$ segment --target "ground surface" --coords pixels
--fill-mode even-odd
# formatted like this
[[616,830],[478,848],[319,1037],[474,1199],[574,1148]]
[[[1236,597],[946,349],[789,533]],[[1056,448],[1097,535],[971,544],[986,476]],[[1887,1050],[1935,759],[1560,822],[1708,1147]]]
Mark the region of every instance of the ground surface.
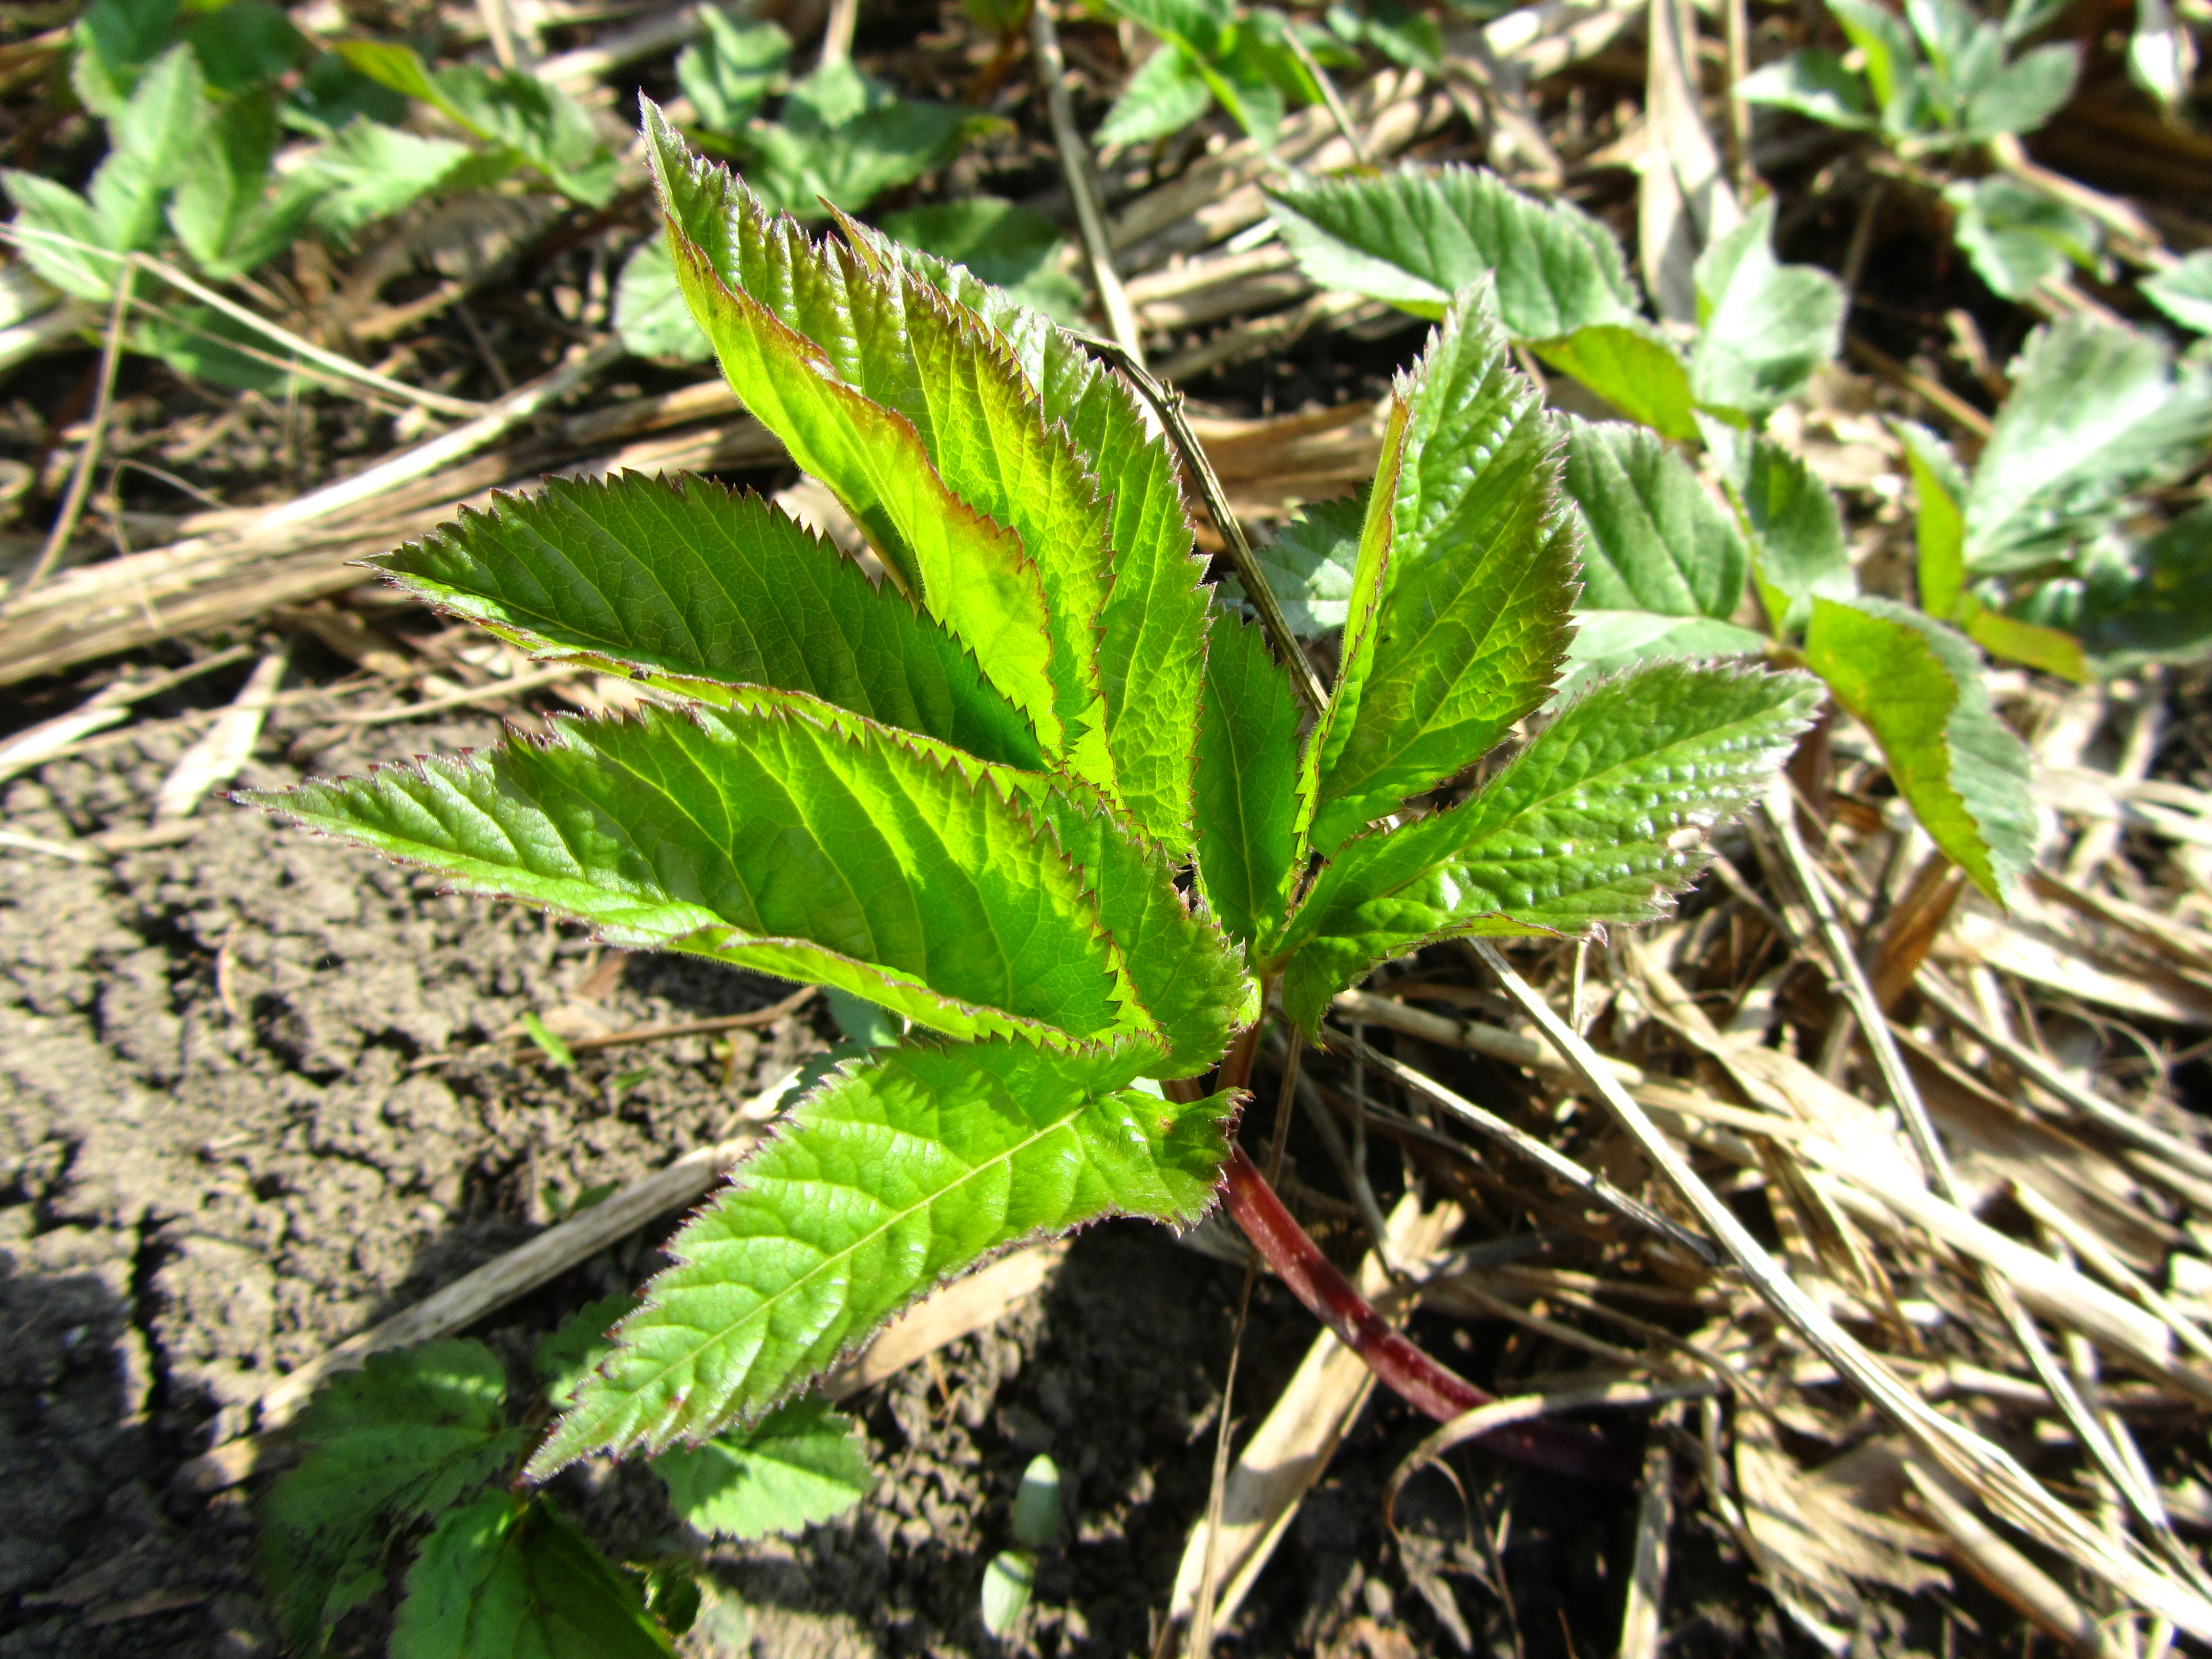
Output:
[[[102,865],[0,855],[0,1656],[225,1656],[276,1651],[252,1566],[252,1486],[204,1503],[173,1497],[169,1480],[270,1379],[526,1237],[586,1188],[629,1180],[720,1133],[751,1089],[826,1041],[804,1013],[770,1030],[587,1055],[572,1075],[495,1036],[531,1009],[617,1028],[761,1007],[788,988],[661,957],[612,964],[582,937],[213,800],[196,840]],[[1203,1506],[1239,1273],[1145,1226],[1117,1224],[1085,1235],[1042,1298],[857,1401],[883,1476],[859,1516],[798,1540],[720,1558],[731,1601],[694,1650],[795,1655],[993,1651],[972,1611],[1022,1466],[1048,1448],[1071,1482],[1067,1547],[1044,1564],[1028,1644],[1047,1653],[1145,1651],[1189,1524]],[[1376,1498],[1421,1426],[1395,1407],[1375,1407],[1295,1528],[1236,1634],[1244,1651],[1450,1652],[1455,1619],[1479,1644],[1510,1638],[1480,1559],[1437,1545],[1422,1590],[1382,1529]],[[1629,1497],[1508,1483],[1484,1495],[1514,1510],[1503,1560],[1531,1652],[1602,1650],[1615,1626]],[[187,737],[155,732],[0,786],[0,812],[17,830],[59,840],[137,823]],[[263,786],[487,738],[488,720],[347,731],[301,707],[279,710],[244,781]],[[635,1239],[495,1317],[479,1334],[516,1360],[566,1310],[643,1278],[652,1251]],[[647,1552],[672,1529],[651,1476],[599,1467],[566,1478],[565,1493],[611,1546]],[[1256,1421],[1313,1333],[1301,1311],[1263,1286],[1244,1352],[1237,1415]],[[1401,1513],[1456,1538],[1461,1512],[1441,1481]],[[388,1606],[343,1627],[342,1650],[381,1652]],[[218,674],[198,695],[211,704],[234,689]]]

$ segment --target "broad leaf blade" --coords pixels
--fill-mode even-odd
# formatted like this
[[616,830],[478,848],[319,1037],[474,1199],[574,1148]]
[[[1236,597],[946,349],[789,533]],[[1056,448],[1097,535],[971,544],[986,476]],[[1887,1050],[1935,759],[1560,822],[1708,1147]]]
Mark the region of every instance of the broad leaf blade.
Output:
[[1715,428],[1725,479],[1753,548],[1754,580],[1762,601],[1778,633],[1793,633],[1804,627],[1815,596],[1846,599],[1856,592],[1857,581],[1849,557],[1840,511],[1833,495],[1802,459],[1764,436],[1747,438]]
[[741,1540],[792,1533],[842,1514],[860,1502],[872,1482],[865,1440],[855,1421],[834,1411],[826,1401],[811,1395],[785,1405],[750,1429],[726,1431],[695,1447],[673,1449],[653,1460],[653,1468],[667,1486],[671,1505],[684,1522],[708,1536]]
[[1936,843],[1990,896],[2004,902],[2032,859],[2036,830],[2026,750],[1991,709],[1979,661],[1971,645],[1938,622],[1887,600],[1864,596],[1849,604],[1816,598],[1805,643],[1805,656],[1839,702],[1871,731],[1882,748],[1893,781]]
[[1835,357],[1840,343],[1844,305],[1843,289],[1832,276],[1814,266],[1781,264],[1771,248],[1775,204],[1771,196],[1753,208],[1743,223],[1705,249],[1695,265],[1700,334],[1691,360],[1691,380],[1698,404],[1748,420],[1759,419],[1802,391],[1815,370]]
[[101,231],[100,245],[117,251],[151,250],[160,237],[169,190],[183,179],[209,118],[210,106],[198,60],[189,46],[180,44],[167,50],[148,68],[110,128],[111,151],[92,177],[86,193]]
[[2175,476],[2201,458],[2212,426],[2212,368],[2185,367],[2176,375],[2169,349],[2153,335],[2070,316],[2037,331],[2008,369],[2014,386],[1978,462],[1966,504],[1966,555],[1969,569],[1984,573],[2028,568],[2049,559],[2107,520],[2130,492]]
[[1915,497],[1917,590],[1922,609],[1929,616],[1948,620],[1957,611],[1964,596],[1966,572],[1964,553],[1966,480],[1949,451],[1933,433],[1914,422],[1897,422],[1894,428],[1904,442]]
[[1101,367],[1076,337],[966,270],[891,244],[848,223],[857,249],[870,258],[902,264],[996,333],[1041,394],[1045,418],[1062,427],[1111,507],[1112,583],[1102,620],[1097,654],[1104,695],[1107,743],[1122,803],[1149,835],[1178,854],[1189,850],[1194,732],[1208,601],[1175,459],[1126,379]]
[[1814,49],[1796,51],[1737,82],[1735,91],[1746,101],[1789,109],[1831,125],[1856,130],[1873,129],[1878,123],[1863,82],[1835,53]]
[[1571,375],[1625,416],[1672,439],[1688,441],[1698,436],[1689,371],[1674,349],[1656,329],[1639,318],[1630,318],[1616,323],[1586,325],[1564,338],[1535,341],[1533,348],[1547,363]]
[[1117,1212],[1188,1221],[1206,1207],[1224,1147],[1218,1121],[1231,1103],[1225,1096],[1182,1106],[1128,1087],[1158,1057],[1147,1044],[1077,1053],[997,1044],[903,1047],[851,1066],[802,1103],[787,1130],[738,1168],[733,1184],[666,1247],[676,1264],[647,1286],[645,1304],[619,1328],[620,1346],[532,1461],[538,1478],[598,1448],[659,1452],[682,1440],[696,1443],[733,1420],[755,1420],[801,1383],[855,1349],[884,1319],[994,1249]]
[[2139,290],[2176,323],[2197,333],[2212,333],[2212,249],[2199,249],[2174,266],[2141,279]]
[[829,983],[882,1004],[929,1028],[963,1036],[1020,1033],[1048,1042],[1152,1029],[1077,874],[1031,818],[953,756],[854,722],[834,725],[788,704],[769,712],[649,711],[637,721],[565,721],[553,743],[514,742],[460,763],[442,759],[253,799],[300,822],[447,873],[466,890],[496,892],[587,921],[613,942],[696,954],[789,978]]
[[1205,115],[1214,103],[1212,90],[1195,61],[1181,48],[1164,42],[1132,75],[1095,136],[1099,145],[1143,143],[1176,132]]
[[1513,191],[1487,171],[1450,166],[1432,172],[1407,168],[1370,179],[1304,181],[1269,191],[1270,208],[1308,274],[1321,285],[1370,295],[1422,317],[1441,318],[1454,295],[1486,273],[1495,273],[1497,311],[1508,334],[1516,340],[1553,340],[1589,325],[1619,322],[1635,316],[1637,298],[1618,244],[1603,226],[1566,203],[1542,204]]
[[[1302,639],[1320,639],[1340,631],[1346,625],[1365,508],[1364,500],[1353,495],[1307,505],[1254,548],[1255,560],[1293,633]],[[1242,584],[1234,575],[1224,575],[1218,588],[1224,601],[1243,607],[1250,603]]]
[[1331,996],[1384,958],[1450,935],[1583,934],[1601,925],[1642,921],[1656,915],[1666,895],[1687,884],[1704,860],[1701,830],[1730,816],[1765,785],[1814,711],[1820,690],[1809,678],[1662,661],[1589,688],[1473,799],[1401,828],[1358,837],[1320,873],[1285,938],[1285,1013],[1312,1033]]
[[1268,939],[1284,922],[1291,896],[1297,804],[1294,794],[1300,710],[1291,694],[1286,671],[1272,659],[1261,629],[1225,617],[1217,620],[1212,632],[1200,735],[1197,862],[1206,896],[1230,935],[1250,948]]
[[2102,234],[2096,222],[2073,208],[2004,175],[1994,174],[1972,182],[1956,182],[1944,188],[1943,198],[1957,216],[1954,235],[1983,279],[1999,296],[2021,301],[2042,282],[2063,276],[2072,264],[2095,270]]
[[1406,416],[1387,438],[1383,466],[1370,501],[1353,605],[1373,587],[1372,621],[1350,626],[1338,686],[1316,737],[1319,766],[1310,839],[1324,854],[1368,823],[1472,763],[1549,694],[1569,638],[1565,619],[1575,594],[1572,532],[1557,509],[1558,438],[1533,386],[1511,362],[1505,343],[1474,289],[1457,300],[1423,361],[1397,393]]
[[805,693],[876,720],[938,738],[985,759],[1030,770],[1044,764],[1034,731],[993,686],[964,646],[888,585],[878,589],[850,558],[761,498],[695,478],[678,484],[626,473],[606,482],[553,481],[537,496],[496,498],[491,514],[466,511],[455,523],[375,562],[409,591],[540,654],[581,653],[671,676]]
[[2066,619],[2102,672],[2118,673],[2153,662],[2185,660],[2202,656],[2212,641],[2212,504],[2203,504],[2183,514],[2124,556],[2099,562],[2087,572],[2077,609]]
[[425,1541],[406,1578],[407,1595],[398,1611],[389,1649],[392,1659],[454,1659],[454,1656],[514,1656],[516,1659],[672,1659],[675,1651],[665,1633],[646,1610],[637,1589],[581,1533],[544,1503],[497,1491],[448,1513]]
[[693,310],[715,346],[726,380],[748,408],[784,441],[800,467],[827,483],[864,530],[902,588],[973,650],[998,688],[1031,720],[1049,753],[1062,752],[1069,737],[1060,707],[1052,627],[1040,569],[1014,532],[994,524],[947,487],[914,423],[851,386],[826,351],[725,276],[751,258],[789,273],[817,267],[817,259],[795,226],[767,226],[727,173],[697,162],[649,107],[646,125],[679,277]]
[[339,1374],[323,1385],[294,1425],[292,1439],[307,1449],[300,1463],[277,1480],[263,1501],[258,1565],[286,1639],[307,1648],[319,1648],[325,1630],[384,1587],[387,1546],[393,1536],[508,1474],[527,1443],[524,1433],[506,1424],[504,1368],[490,1352],[474,1341],[441,1341],[370,1356],[363,1370]]

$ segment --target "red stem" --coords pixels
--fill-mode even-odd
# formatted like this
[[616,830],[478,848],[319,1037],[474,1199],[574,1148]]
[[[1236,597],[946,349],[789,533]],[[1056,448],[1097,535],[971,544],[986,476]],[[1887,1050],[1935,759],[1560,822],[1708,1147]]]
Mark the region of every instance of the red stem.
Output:
[[[1422,1412],[1445,1422],[1495,1399],[1436,1361],[1389,1324],[1323,1254],[1289,1212],[1240,1146],[1232,1142],[1224,1171],[1224,1206],[1261,1255],[1310,1311],[1367,1364],[1377,1378]],[[1626,1472],[1616,1450],[1594,1432],[1558,1422],[1540,1419],[1494,1431],[1476,1442],[1502,1455],[1562,1475],[1605,1484],[1626,1484]]]

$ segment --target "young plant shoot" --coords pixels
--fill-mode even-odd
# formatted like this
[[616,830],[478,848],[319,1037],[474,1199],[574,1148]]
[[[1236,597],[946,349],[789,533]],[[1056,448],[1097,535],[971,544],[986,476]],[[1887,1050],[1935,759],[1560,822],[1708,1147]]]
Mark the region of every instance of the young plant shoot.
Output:
[[[589,1453],[658,1454],[764,1419],[921,1295],[1004,1247],[1115,1214],[1189,1224],[1218,1196],[1291,1285],[1395,1388],[1441,1419],[1486,1398],[1389,1329],[1305,1240],[1233,1137],[1270,1000],[1310,1036],[1334,995],[1382,961],[1452,936],[1576,938],[1652,917],[1699,869],[1705,830],[1761,792],[1815,710],[1821,689],[1808,675],[1671,658],[1593,678],[1547,715],[1573,633],[1580,532],[1562,486],[1563,431],[1513,361],[1486,283],[1446,295],[1424,353],[1394,387],[1379,471],[1358,521],[1341,667],[1320,707],[1309,708],[1275,642],[1215,600],[1171,457],[1130,387],[1073,337],[973,277],[840,217],[827,241],[768,213],[733,175],[692,154],[648,104],[645,137],[681,289],[735,392],[865,529],[883,580],[760,499],[702,481],[619,477],[501,501],[380,562],[403,588],[539,655],[633,675],[659,702],[635,719],[563,720],[556,736],[255,799],[301,823],[593,926],[609,942],[681,951],[848,993],[908,1023],[823,1079],[667,1247],[673,1264],[652,1280],[526,1462],[538,1480]],[[1586,1474],[1603,1449],[1580,1431],[1540,1425],[1493,1437],[1499,1449]],[[1470,788],[1469,769],[1516,738],[1518,750]]]

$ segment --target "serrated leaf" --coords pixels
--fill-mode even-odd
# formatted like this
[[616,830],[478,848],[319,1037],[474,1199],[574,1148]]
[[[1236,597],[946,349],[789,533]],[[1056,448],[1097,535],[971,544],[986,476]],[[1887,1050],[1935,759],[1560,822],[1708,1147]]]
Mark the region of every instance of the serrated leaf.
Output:
[[1303,181],[1269,191],[1270,209],[1308,275],[1322,286],[1366,294],[1424,318],[1442,318],[1453,295],[1487,272],[1495,274],[1497,312],[1508,334],[1518,341],[1555,340],[1589,325],[1621,322],[1636,315],[1636,295],[1618,243],[1606,228],[1567,203],[1542,204],[1512,190],[1487,171],[1450,165],[1433,171],[1408,168],[1365,179]]
[[279,795],[247,798],[301,823],[447,873],[462,890],[496,892],[588,921],[615,944],[678,951],[866,996],[928,1028],[962,1036],[1014,1034],[1052,1042],[1152,1029],[1076,872],[1029,816],[947,750],[926,750],[880,727],[832,723],[789,702],[765,711],[647,711],[638,720],[564,721],[551,743],[513,742],[460,761],[436,757],[344,783],[313,783]]
[[821,66],[792,87],[776,123],[754,120],[737,143],[748,160],[747,179],[771,208],[808,220],[823,217],[824,206],[857,212],[884,191],[908,183],[950,161],[968,140],[1006,127],[1004,120],[956,106],[901,97],[889,84],[862,74],[848,59]]
[[635,1296],[622,1294],[596,1299],[568,1316],[555,1331],[539,1341],[532,1362],[549,1404],[559,1409],[571,1403],[576,1385],[596,1368],[610,1349],[611,1328],[637,1304]]
[[2114,674],[2159,661],[2184,661],[2201,658],[2212,643],[2212,504],[2200,504],[2130,550],[2130,556],[2099,563],[2087,573],[2086,589],[2071,624],[2101,672]]
[[279,180],[270,193],[270,167],[278,134],[274,103],[266,93],[232,100],[216,111],[168,207],[170,224],[197,265],[207,275],[227,278],[251,270],[287,248],[299,235],[324,188],[312,169],[300,169]]
[[2078,316],[2037,329],[2009,368],[2014,391],[1999,413],[1977,467],[1966,505],[1966,558],[1971,571],[1990,573],[2031,568],[2057,555],[2108,519],[2129,493],[2174,477],[2200,460],[2212,426],[2212,368],[2173,368],[2172,351],[2155,336]]
[[410,47],[392,42],[348,41],[337,48],[356,70],[392,89],[429,104],[465,131],[513,153],[538,172],[560,192],[589,206],[605,206],[619,187],[619,161],[601,140],[588,115],[568,95],[528,70],[492,70],[471,63],[449,64],[433,70]]
[[1674,440],[1688,441],[1698,436],[1689,369],[1674,349],[1656,329],[1640,319],[1630,318],[1616,323],[1588,325],[1563,338],[1533,342],[1533,349],[1549,365],[1571,375],[1625,416]]
[[2141,292],[2176,323],[2199,333],[2212,332],[2212,249],[2199,249],[2173,266],[2142,279],[2138,285]]
[[1944,187],[1943,198],[1957,216],[1954,235],[1983,279],[2001,297],[2023,301],[2040,283],[2063,275],[2071,264],[2095,270],[2101,234],[2098,223],[2078,210],[2000,173],[1970,182],[1956,182]]
[[877,588],[853,560],[763,499],[695,478],[677,484],[628,472],[609,481],[550,481],[541,495],[496,497],[491,514],[466,510],[456,522],[374,562],[411,592],[540,654],[582,653],[639,670],[690,698],[727,703],[714,686],[762,686],[806,694],[885,724],[932,736],[985,759],[1025,769],[1043,764],[1035,732],[986,679],[971,653],[892,587]]
[[[1255,558],[1293,633],[1302,639],[1316,640],[1340,631],[1346,623],[1365,507],[1364,497],[1350,496],[1305,505],[1254,547]],[[1217,591],[1224,603],[1249,608],[1249,596],[1235,575],[1224,575]]]
[[1212,90],[1195,60],[1180,47],[1164,42],[1131,76],[1097,132],[1096,140],[1100,145],[1128,145],[1145,143],[1176,132],[1204,116],[1214,103]]
[[309,49],[307,41],[282,9],[266,0],[229,0],[217,10],[204,11],[180,31],[183,39],[191,46],[209,85],[225,94],[237,96],[265,87],[283,76]]
[[1733,814],[1765,787],[1817,707],[1819,685],[1803,674],[1778,675],[1679,662],[1658,662],[1588,688],[1472,799],[1403,827],[1358,837],[1323,869],[1292,920],[1281,951],[1285,1013],[1312,1034],[1332,995],[1385,958],[1449,935],[1583,934],[1599,925],[1639,922],[1656,915],[1666,895],[1686,886],[1705,859],[1702,831]]
[[1567,449],[1563,484],[1581,533],[1583,586],[1561,696],[1591,674],[1659,656],[1713,656],[1764,652],[1765,638],[1730,621],[1741,599],[1750,564],[1750,552],[1731,514],[1705,489],[1681,454],[1651,431],[1616,423],[1593,423],[1566,416]]
[[120,252],[151,250],[159,239],[169,191],[183,177],[209,118],[210,109],[198,61],[189,46],[179,44],[165,52],[145,70],[123,109],[110,123],[111,151],[92,177],[86,193],[100,230],[100,245]]
[[16,210],[11,228],[18,234],[21,254],[37,273],[65,294],[87,301],[105,302],[112,298],[119,259],[100,256],[106,237],[88,202],[65,185],[27,172],[0,168],[0,179]]
[[388,1650],[392,1659],[455,1659],[455,1656],[511,1656],[513,1659],[672,1659],[675,1650],[660,1626],[647,1613],[638,1591],[575,1527],[543,1502],[499,1491],[448,1513],[425,1541],[406,1578],[406,1595],[398,1612]]
[[1146,832],[1178,855],[1189,850],[1196,706],[1209,604],[1175,459],[1126,379],[1102,367],[1076,337],[964,270],[892,245],[848,223],[862,256],[901,264],[995,332],[1042,397],[1044,417],[1066,431],[1111,507],[1112,583],[1103,612],[1097,653],[1104,694],[1107,743],[1122,803]]
[[1811,48],[1795,52],[1741,79],[1736,85],[1736,95],[1749,102],[1788,109],[1831,125],[1854,130],[1869,129],[1878,125],[1878,115],[1869,104],[1864,83],[1832,52]]
[[1804,647],[1807,660],[1827,684],[1832,695],[1875,735],[1896,786],[1937,844],[1991,897],[2004,902],[2032,859],[2036,830],[2026,750],[1992,710],[1977,653],[1957,633],[1905,606],[1871,596],[1846,603],[1816,598]]
[[1845,297],[1837,280],[1815,266],[1782,264],[1771,247],[1776,204],[1770,196],[1752,209],[1742,224],[1714,241],[1698,258],[1695,268],[1700,333],[1689,365],[1692,386],[1698,404],[1756,421],[1801,392],[1815,370],[1835,357],[1840,343]]
[[1313,740],[1317,757],[1310,841],[1325,855],[1370,822],[1474,763],[1548,695],[1566,646],[1575,572],[1572,532],[1557,509],[1558,440],[1534,388],[1511,363],[1507,347],[1477,288],[1458,298],[1412,376],[1399,385],[1365,521],[1337,686]]
[[1904,443],[1915,500],[1917,593],[1923,611],[1939,619],[1949,619],[1960,607],[1965,587],[1965,525],[1963,504],[1966,491],[1966,480],[1951,453],[1932,432],[1913,422],[1899,421],[1893,424]]
[[834,1411],[827,1401],[811,1395],[775,1409],[753,1428],[726,1431],[695,1447],[678,1447],[655,1458],[652,1466],[667,1486],[671,1505],[683,1522],[708,1536],[739,1540],[794,1533],[851,1510],[873,1484],[865,1441],[855,1421]]
[[1218,1123],[1231,1097],[1179,1105],[1128,1087],[1158,1060],[1156,1047],[1139,1042],[1091,1051],[1049,1051],[1019,1043],[905,1046],[853,1064],[801,1103],[787,1128],[738,1168],[729,1188],[665,1247],[676,1264],[647,1285],[644,1305],[619,1328],[620,1346],[532,1461],[539,1479],[596,1448],[658,1453],[681,1440],[695,1443],[732,1421],[756,1420],[801,1382],[856,1349],[882,1321],[994,1249],[1115,1212],[1188,1221],[1206,1207],[1224,1148]]
[[[921,290],[869,271],[851,257],[812,245],[788,222],[772,224],[730,173],[697,162],[649,107],[647,132],[681,281],[738,396],[847,507],[907,592],[968,645],[1002,692],[1031,720],[1049,754],[1096,782],[1103,762],[1085,746],[1094,735],[1098,692],[1092,635],[1106,579],[1103,518],[1093,492],[1006,380],[1006,363],[921,298]],[[1011,494],[1023,507],[1018,521],[987,516]],[[933,437],[952,465],[940,473]]]
[[2027,133],[2039,128],[2062,108],[2071,95],[2079,69],[2075,50],[2072,46],[2055,45],[2034,48],[2008,64],[1969,97],[1964,114],[1962,137],[1978,140],[2008,133]]
[[1752,544],[1754,584],[1777,632],[1792,634],[1805,626],[1814,596],[1849,599],[1858,588],[1849,556],[1840,511],[1832,494],[1802,459],[1766,438],[1710,429],[1722,465],[1723,477]]
[[675,364],[704,362],[714,357],[714,346],[692,315],[677,276],[673,258],[665,238],[656,236],[636,247],[625,262],[617,283],[614,302],[614,324],[627,351],[658,362]]
[[321,1386],[293,1427],[291,1438],[307,1450],[301,1462],[277,1480],[263,1501],[257,1559],[276,1620],[289,1641],[319,1650],[325,1633],[343,1614],[383,1589],[387,1547],[394,1535],[507,1474],[526,1445],[526,1433],[506,1425],[506,1376],[498,1358],[475,1341],[441,1341],[369,1356],[362,1370],[340,1373]]
[[392,216],[418,199],[455,188],[464,175],[482,177],[478,159],[465,145],[453,140],[418,135],[364,117],[346,122],[331,138],[312,151],[301,170],[319,185],[311,218],[318,229],[343,242],[370,222]]
[[1015,302],[1064,323],[1080,324],[1086,295],[1085,289],[1062,265],[1067,240],[1059,225],[1043,215],[1003,198],[984,196],[921,205],[883,216],[880,229],[907,246],[963,266],[984,283],[1003,289]]
[[679,87],[691,101],[701,125],[712,131],[734,135],[741,131],[781,78],[793,49],[791,39],[775,22],[743,19],[716,5],[702,6],[696,14],[705,27],[705,35],[679,52],[675,67]]
[[1273,660],[1260,628],[1224,617],[1212,629],[1200,732],[1197,862],[1205,896],[1230,936],[1250,948],[1271,936],[1286,917],[1292,888],[1297,803],[1294,792],[1300,715],[1285,668]]

